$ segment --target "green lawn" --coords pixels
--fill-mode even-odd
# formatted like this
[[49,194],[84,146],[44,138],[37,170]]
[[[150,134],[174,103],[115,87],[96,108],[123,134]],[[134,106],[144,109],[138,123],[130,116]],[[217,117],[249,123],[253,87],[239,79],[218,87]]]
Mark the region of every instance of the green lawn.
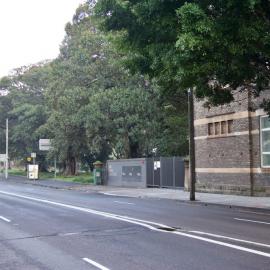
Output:
[[[93,177],[92,173],[81,173],[81,174],[74,176],[68,176],[58,175],[57,173],[57,178],[54,180],[64,181],[75,182],[88,184],[86,183],[93,183]],[[22,169],[11,169],[10,171],[9,169],[9,174],[12,175],[22,176],[26,176],[28,174]],[[39,178],[42,179],[54,179],[54,172],[40,172],[39,174]]]
[[27,174],[25,170],[21,169],[9,169],[8,171],[10,175],[25,176],[27,176]]

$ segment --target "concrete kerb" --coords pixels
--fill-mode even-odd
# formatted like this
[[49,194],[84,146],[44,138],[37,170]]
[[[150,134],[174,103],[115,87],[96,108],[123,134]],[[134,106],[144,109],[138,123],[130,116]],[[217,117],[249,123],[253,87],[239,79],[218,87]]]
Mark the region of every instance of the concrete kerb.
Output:
[[228,208],[238,209],[243,209],[250,211],[270,212],[270,198],[266,197],[252,197],[233,195],[202,193],[196,193],[197,200],[193,202],[189,201],[189,193],[182,190],[151,188],[140,189],[136,188],[113,187],[103,186],[96,186],[89,184],[84,184],[51,179],[37,180],[39,181],[28,180],[24,177],[12,177],[12,181],[4,180],[8,182],[28,184],[62,190],[71,190],[89,193],[92,192],[103,194],[109,196],[154,199],[175,200],[184,203],[207,206],[222,206]]
[[[217,202],[212,202],[204,200],[198,199],[194,201],[190,201],[188,198],[184,199],[179,197],[180,198],[175,198],[157,197],[139,194],[137,195],[117,194],[116,194],[112,192],[104,192],[100,191],[100,193],[111,196],[137,198],[152,199],[173,200],[188,204],[195,205],[207,206],[222,207],[238,210],[236,209],[244,209],[247,211],[252,211],[261,212],[265,213],[266,212],[270,214],[270,205],[262,206],[254,206],[247,204],[246,205],[234,203],[230,203],[224,202],[225,203]],[[210,197],[213,194],[209,194]],[[195,194],[198,196],[199,193]],[[218,197],[220,194],[219,195],[216,194]]]

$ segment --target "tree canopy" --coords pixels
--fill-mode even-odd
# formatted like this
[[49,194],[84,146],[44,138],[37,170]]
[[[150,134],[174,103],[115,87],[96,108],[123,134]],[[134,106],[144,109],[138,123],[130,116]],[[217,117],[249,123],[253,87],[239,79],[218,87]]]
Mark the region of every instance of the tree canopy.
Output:
[[233,100],[232,91],[238,87],[252,91],[255,95],[269,87],[270,27],[270,4],[268,0],[241,0],[237,1],[231,0],[199,0],[183,1],[179,0],[157,1],[152,0],[144,1],[99,0],[95,9],[97,17],[101,18],[101,25],[104,30],[119,32],[118,46],[127,54],[127,64],[133,69],[156,78],[167,94],[171,96],[193,86],[196,90],[197,97],[208,98],[210,102],[215,105]]
[[119,158],[148,157],[154,155],[153,148],[157,155],[187,155],[187,143],[186,124],[184,110],[174,105],[178,102],[165,102],[163,97],[155,80],[138,72],[131,73],[122,63],[127,59],[126,55],[119,51],[113,42],[118,36],[101,32],[95,19],[92,15],[93,11],[87,3],[78,8],[71,22],[66,25],[66,35],[61,46],[59,56],[54,60],[16,69],[11,75],[1,79],[0,84],[1,91],[7,94],[0,97],[0,107],[2,120],[9,116],[11,124],[11,157],[24,158],[31,152],[38,152],[44,160],[45,156],[38,149],[38,138],[51,138],[53,147],[47,156],[48,160],[56,156],[62,167],[63,171],[66,175],[75,174],[77,170],[77,162],[89,165],[96,160],[105,161],[109,158]]

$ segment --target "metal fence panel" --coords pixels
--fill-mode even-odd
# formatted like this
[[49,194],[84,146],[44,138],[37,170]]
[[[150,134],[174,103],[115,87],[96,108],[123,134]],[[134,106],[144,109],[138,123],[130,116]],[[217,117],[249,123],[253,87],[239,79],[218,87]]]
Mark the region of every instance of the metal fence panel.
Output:
[[162,157],[160,158],[161,166],[161,187],[174,187],[174,177],[173,166],[174,168],[173,162],[173,158],[167,157]]
[[153,158],[147,158],[146,162],[147,178],[147,186],[149,187],[153,187],[154,185],[154,175],[153,173],[154,169],[154,165]]
[[175,157],[174,159],[174,163],[175,181],[175,187],[179,188],[183,188],[184,187],[185,173],[184,160],[178,157]]

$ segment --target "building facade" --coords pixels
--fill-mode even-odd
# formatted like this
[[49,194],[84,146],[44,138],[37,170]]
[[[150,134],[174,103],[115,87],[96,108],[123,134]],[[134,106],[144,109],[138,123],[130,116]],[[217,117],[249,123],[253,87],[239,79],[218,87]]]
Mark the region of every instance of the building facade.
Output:
[[199,191],[251,195],[259,195],[270,196],[270,120],[264,110],[259,107],[264,98],[270,99],[270,91],[266,90],[260,97],[255,98],[246,92],[235,91],[234,95],[235,101],[229,104],[211,108],[205,108],[202,101],[196,101],[194,105],[195,109],[194,115],[195,135],[196,169],[196,190]]

